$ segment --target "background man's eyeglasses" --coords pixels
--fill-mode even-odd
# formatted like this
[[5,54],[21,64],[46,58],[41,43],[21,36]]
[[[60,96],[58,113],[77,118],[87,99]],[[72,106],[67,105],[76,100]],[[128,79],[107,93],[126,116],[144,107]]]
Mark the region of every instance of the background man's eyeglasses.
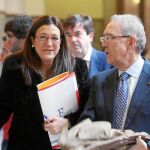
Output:
[[2,39],[4,41],[8,40],[7,39],[7,36],[3,36]]
[[2,38],[3,41],[7,41],[9,39],[16,37],[15,35],[4,35]]
[[101,43],[105,41],[107,42],[107,41],[118,38],[127,38],[132,36],[128,35],[120,36],[115,36],[107,35],[106,36],[102,36],[100,37],[100,41]]

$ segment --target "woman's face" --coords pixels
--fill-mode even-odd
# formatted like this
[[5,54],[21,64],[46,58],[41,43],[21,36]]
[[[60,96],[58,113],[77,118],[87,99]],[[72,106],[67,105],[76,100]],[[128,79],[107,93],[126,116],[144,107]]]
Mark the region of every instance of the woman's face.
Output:
[[37,31],[34,39],[33,40],[33,44],[35,48],[35,50],[41,59],[43,65],[44,64],[52,64],[52,63],[54,59],[58,53],[60,48],[61,39],[60,36],[60,32],[59,28],[52,24],[50,25],[42,25]]

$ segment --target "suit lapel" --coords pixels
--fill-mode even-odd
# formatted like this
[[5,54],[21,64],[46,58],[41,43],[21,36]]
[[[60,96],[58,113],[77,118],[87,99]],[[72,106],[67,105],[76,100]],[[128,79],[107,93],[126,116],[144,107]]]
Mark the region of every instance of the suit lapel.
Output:
[[139,78],[139,80],[136,87],[132,97],[131,100],[130,106],[129,109],[126,120],[125,129],[128,128],[128,127],[130,123],[134,117],[138,109],[142,103],[147,94],[150,90],[150,86],[147,84],[150,83],[150,72],[148,71],[149,67],[148,68],[146,64],[145,63],[143,69]]
[[109,121],[112,123],[113,121],[114,105],[114,101],[116,92],[115,93],[117,85],[118,72],[116,68],[113,73],[109,76],[107,77],[106,81],[103,86],[104,86],[104,91],[105,103],[106,111],[108,115],[108,117],[107,115]]

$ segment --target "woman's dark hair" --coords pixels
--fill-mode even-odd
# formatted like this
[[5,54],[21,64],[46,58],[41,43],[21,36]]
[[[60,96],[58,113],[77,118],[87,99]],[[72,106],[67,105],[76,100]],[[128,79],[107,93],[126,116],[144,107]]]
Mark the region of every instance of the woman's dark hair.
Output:
[[34,22],[28,35],[25,42],[24,48],[21,52],[21,56],[22,55],[24,60],[22,62],[22,71],[25,78],[26,83],[29,85],[31,85],[32,81],[32,73],[35,72],[44,80],[44,76],[41,70],[42,66],[41,60],[37,53],[36,53],[35,49],[32,45],[32,38],[35,38],[36,33],[39,28],[44,25],[50,25],[52,24],[56,26],[60,31],[61,35],[60,36],[61,40],[60,49],[58,53],[55,58],[53,63],[49,70],[51,74],[50,77],[57,75],[66,71],[72,71],[73,69],[73,59],[70,55],[69,52],[66,47],[66,42],[63,29],[62,24],[59,19],[53,16],[44,16],[40,18],[39,18]]

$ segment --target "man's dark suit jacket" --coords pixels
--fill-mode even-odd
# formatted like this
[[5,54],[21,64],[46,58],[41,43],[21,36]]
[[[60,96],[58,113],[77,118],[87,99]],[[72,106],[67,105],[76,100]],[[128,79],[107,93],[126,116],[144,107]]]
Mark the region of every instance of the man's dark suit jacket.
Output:
[[85,60],[79,59],[81,58],[76,58],[76,66],[75,70],[78,83],[80,83],[78,87],[80,92],[80,102],[79,111],[71,115],[67,116],[70,121],[70,122],[72,126],[76,124],[79,118],[81,113],[84,109],[86,103],[88,99],[89,94],[90,82],[90,78],[98,73],[109,69],[113,67],[112,66],[108,64],[107,65],[106,54],[104,52],[96,50],[95,48],[92,48],[91,61],[90,59],[89,70],[88,68]]
[[[108,121],[113,124],[114,105],[114,101],[116,90],[118,75],[118,70],[114,68],[104,72],[98,74],[98,75],[94,76],[91,84],[91,88],[89,96],[88,102],[80,118],[80,120],[82,120],[88,117],[92,119],[94,121]],[[138,131],[144,131],[149,133],[150,135],[150,63],[146,61],[145,60],[144,64],[140,77],[132,97],[130,105],[125,124],[125,129],[130,129],[137,132]]]
[[79,111],[83,111],[83,107],[84,108],[88,98],[90,85],[90,78],[92,78],[92,77],[100,72],[107,70],[113,67],[109,64],[107,64],[106,55],[104,52],[96,50],[95,48],[92,48],[92,52],[89,66],[89,70],[88,68],[85,60],[79,59],[81,58],[76,58],[76,66],[75,70],[77,78],[78,83],[80,83],[79,88],[81,100],[81,110]]

